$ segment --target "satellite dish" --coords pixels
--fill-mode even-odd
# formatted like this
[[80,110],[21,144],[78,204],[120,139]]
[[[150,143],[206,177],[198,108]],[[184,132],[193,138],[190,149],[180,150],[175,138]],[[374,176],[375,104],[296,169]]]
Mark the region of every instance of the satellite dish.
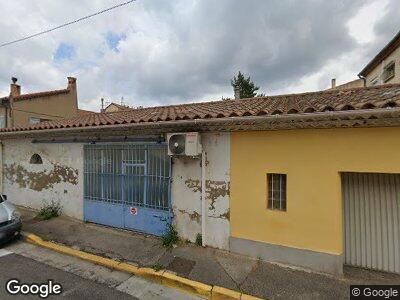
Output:
[[168,146],[171,153],[174,154],[178,155],[186,153],[185,152],[185,144],[186,136],[183,134],[175,134],[177,135],[173,135],[170,137]]

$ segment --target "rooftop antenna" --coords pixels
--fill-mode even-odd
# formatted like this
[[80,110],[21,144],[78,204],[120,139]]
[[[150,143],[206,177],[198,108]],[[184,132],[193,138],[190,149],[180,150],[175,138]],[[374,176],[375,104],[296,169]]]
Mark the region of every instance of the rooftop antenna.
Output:
[[120,103],[123,107],[124,105],[124,98],[122,95]]
[[101,110],[103,113],[104,109],[104,98],[101,98]]

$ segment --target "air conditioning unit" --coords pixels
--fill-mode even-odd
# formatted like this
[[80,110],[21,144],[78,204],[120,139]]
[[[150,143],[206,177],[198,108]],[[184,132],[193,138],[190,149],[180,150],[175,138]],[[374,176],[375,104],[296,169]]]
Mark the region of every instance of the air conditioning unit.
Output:
[[202,151],[202,148],[200,138],[200,134],[196,132],[190,132],[186,133],[175,133],[167,134],[168,150],[168,155],[173,156],[187,156],[196,157],[200,155]]

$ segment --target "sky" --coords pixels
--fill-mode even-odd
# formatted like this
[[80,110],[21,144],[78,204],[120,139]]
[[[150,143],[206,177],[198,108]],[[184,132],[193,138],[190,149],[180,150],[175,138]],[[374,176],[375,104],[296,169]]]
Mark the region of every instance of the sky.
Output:
[[[79,107],[99,112],[101,99],[133,106],[150,106],[210,100],[219,100],[223,97],[234,97],[230,80],[239,70],[250,76],[265,95],[271,95],[312,91],[329,88],[332,77],[340,84],[355,79],[360,71],[373,57],[400,29],[400,0],[244,0],[138,0],[131,4],[48,34],[5,47],[0,48],[0,96],[8,95],[11,76],[17,77],[23,93],[66,88],[68,76],[77,76]],[[20,0],[16,1],[3,1],[0,5],[0,44],[42,31],[123,2],[122,0]]]

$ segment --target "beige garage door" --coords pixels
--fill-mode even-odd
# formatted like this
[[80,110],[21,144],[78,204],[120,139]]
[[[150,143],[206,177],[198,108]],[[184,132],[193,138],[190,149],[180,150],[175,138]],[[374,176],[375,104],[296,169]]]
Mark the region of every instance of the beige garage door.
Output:
[[342,187],[344,203],[345,259],[345,264],[392,272],[400,273],[400,174],[359,173],[342,173]]

